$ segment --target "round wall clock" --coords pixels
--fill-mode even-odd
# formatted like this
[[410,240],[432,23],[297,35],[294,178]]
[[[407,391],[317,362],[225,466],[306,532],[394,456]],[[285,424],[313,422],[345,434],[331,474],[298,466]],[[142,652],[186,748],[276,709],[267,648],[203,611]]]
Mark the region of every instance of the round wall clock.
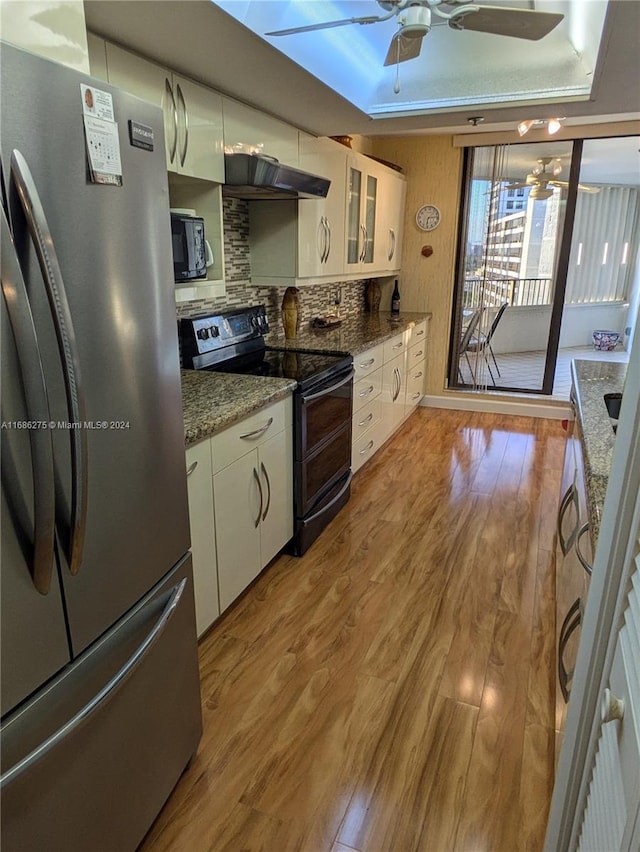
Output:
[[427,204],[419,208],[416,214],[416,223],[419,228],[424,231],[432,231],[439,225],[441,217],[440,211],[435,205]]

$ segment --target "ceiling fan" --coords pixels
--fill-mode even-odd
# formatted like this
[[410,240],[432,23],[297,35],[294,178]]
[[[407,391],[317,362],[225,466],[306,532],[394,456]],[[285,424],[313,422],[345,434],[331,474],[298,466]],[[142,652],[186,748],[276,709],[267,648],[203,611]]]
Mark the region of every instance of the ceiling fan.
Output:
[[[530,187],[529,199],[537,200],[544,200],[550,198],[553,194],[553,187],[568,187],[570,183],[556,179],[563,169],[559,158],[544,157],[537,160],[538,165],[527,175],[524,181],[506,185],[504,188],[509,190]],[[596,193],[600,191],[599,187],[595,187],[582,184],[578,184],[578,190],[590,193]],[[546,168],[554,163],[553,167],[549,172]]]
[[[384,63],[385,67],[415,58],[420,54],[423,39],[436,23],[445,23],[453,30],[467,30],[539,41],[560,23],[564,16],[558,13],[551,13],[526,9],[468,3],[467,0],[375,0],[386,14],[375,16],[356,17],[267,32],[266,36],[279,36],[319,30],[353,24],[374,24],[397,17],[399,29],[392,38]],[[442,6],[452,7],[450,11],[443,11]],[[432,14],[441,20],[432,22]]]

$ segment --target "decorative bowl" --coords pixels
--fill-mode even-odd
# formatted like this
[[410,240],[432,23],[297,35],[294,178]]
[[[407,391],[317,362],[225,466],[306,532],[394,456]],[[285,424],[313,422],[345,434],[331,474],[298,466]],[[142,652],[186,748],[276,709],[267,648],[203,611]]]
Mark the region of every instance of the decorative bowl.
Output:
[[618,332],[607,330],[595,330],[592,334],[594,349],[600,351],[610,351],[614,349],[618,342],[620,336]]

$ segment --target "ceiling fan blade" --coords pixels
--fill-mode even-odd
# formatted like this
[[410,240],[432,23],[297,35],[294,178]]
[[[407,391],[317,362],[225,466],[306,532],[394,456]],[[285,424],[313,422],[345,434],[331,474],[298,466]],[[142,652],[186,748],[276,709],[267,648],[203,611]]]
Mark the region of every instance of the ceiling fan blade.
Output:
[[[594,194],[600,192],[600,187],[596,187],[588,185],[578,184],[578,190],[581,191]],[[548,184],[560,187],[568,187],[570,182],[563,181],[551,180]]]
[[509,184],[507,185],[503,188],[509,190],[514,189],[525,188],[531,185],[525,182],[517,182],[519,183]]
[[263,35],[270,36],[280,36],[308,32],[354,24],[369,24],[387,20],[389,16],[368,16],[364,17],[357,17],[291,28],[267,32]]
[[394,65],[398,63],[417,58],[420,54],[423,40],[423,36],[417,37],[408,37],[403,35],[402,32],[398,32],[392,39],[384,62],[384,66]]
[[448,25],[453,29],[475,31],[532,40],[539,40],[553,30],[565,16],[561,14],[524,9],[487,6],[480,6],[468,7],[462,6],[453,12]]

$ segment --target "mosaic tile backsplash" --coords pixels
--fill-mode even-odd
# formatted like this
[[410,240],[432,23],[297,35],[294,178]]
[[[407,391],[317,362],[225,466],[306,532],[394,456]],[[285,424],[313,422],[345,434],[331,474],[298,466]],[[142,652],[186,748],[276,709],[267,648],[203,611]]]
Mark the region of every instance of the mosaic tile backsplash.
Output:
[[[177,317],[183,317],[223,308],[264,303],[271,327],[276,328],[281,324],[280,307],[286,287],[252,287],[250,283],[251,275],[249,236],[249,222],[248,201],[224,197],[223,206],[226,295],[224,297],[194,300],[177,305]],[[299,298],[302,309],[302,324],[308,324],[314,317],[336,312],[343,318],[358,315],[364,310],[366,281],[353,281],[313,285],[300,288]]]

